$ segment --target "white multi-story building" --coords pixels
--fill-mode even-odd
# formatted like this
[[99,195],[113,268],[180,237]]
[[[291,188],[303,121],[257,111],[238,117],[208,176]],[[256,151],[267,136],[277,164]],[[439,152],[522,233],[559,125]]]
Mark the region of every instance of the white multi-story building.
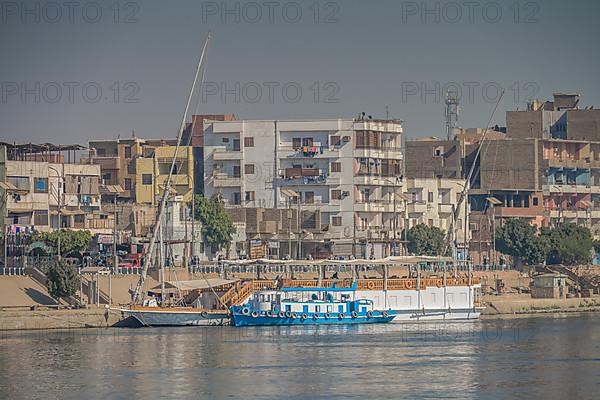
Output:
[[[301,228],[297,232],[290,226],[287,239],[300,237],[306,243],[334,243],[333,254],[364,256],[383,256],[390,253],[392,240],[399,236],[403,221],[402,178],[401,124],[397,121],[375,120],[334,119],[298,121],[264,120],[250,121],[206,121],[204,136],[204,160],[205,196],[211,196],[218,192],[229,207],[288,208],[301,215]],[[307,256],[314,248],[304,246],[300,256]],[[286,241],[284,236],[274,240]]]

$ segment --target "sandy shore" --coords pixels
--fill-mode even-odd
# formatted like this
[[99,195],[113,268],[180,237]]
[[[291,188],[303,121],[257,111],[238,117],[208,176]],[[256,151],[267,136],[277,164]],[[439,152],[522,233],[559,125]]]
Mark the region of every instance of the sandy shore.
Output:
[[121,318],[120,313],[102,308],[71,310],[67,309],[55,310],[47,309],[0,311],[0,331],[25,330],[66,329],[85,328],[104,328],[112,326],[119,322]]
[[546,299],[537,299],[531,298],[529,294],[506,294],[499,296],[488,296],[484,297],[483,301],[486,308],[483,310],[482,315],[511,315],[560,312],[581,312],[596,311],[600,310],[600,297],[596,296],[591,298]]

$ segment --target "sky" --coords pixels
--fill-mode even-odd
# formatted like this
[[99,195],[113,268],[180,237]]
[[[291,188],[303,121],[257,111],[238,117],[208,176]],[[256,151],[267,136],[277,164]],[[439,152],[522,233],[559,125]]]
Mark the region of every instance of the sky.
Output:
[[[583,0],[505,1],[354,1],[350,0],[268,1],[125,1],[3,1],[0,5],[0,141],[23,142],[85,143],[89,140],[131,136],[133,130],[140,137],[176,137],[200,53],[209,30],[212,34],[207,56],[204,87],[195,93],[190,112],[206,114],[233,113],[239,119],[282,119],[349,118],[363,112],[376,118],[402,118],[407,137],[444,136],[444,93],[449,90],[461,90],[459,126],[474,127],[505,123],[505,110],[524,109],[529,98],[549,99],[554,92],[581,92],[583,105],[600,105],[599,53],[598,49],[600,2]],[[492,111],[501,91],[505,90],[494,116]]]

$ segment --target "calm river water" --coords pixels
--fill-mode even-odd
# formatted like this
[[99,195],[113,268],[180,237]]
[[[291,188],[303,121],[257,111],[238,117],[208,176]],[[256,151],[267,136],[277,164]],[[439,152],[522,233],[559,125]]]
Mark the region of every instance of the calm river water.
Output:
[[461,398],[507,398],[573,399],[600,398],[600,315],[576,315],[504,320],[490,320],[465,323],[392,324],[344,327],[245,328],[193,328],[81,330],[10,333],[0,333],[0,398],[82,399],[233,398],[303,399],[320,398]]

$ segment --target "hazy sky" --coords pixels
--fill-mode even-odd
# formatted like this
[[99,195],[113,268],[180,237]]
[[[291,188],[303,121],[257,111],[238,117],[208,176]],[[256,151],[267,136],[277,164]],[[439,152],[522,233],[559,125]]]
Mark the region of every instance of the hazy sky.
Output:
[[0,139],[21,142],[78,142],[84,144],[90,139],[131,135],[132,129],[141,137],[175,136],[199,54],[208,30],[214,35],[208,53],[205,94],[200,96],[199,113],[234,113],[239,119],[278,119],[351,117],[362,111],[377,117],[385,117],[387,105],[391,116],[404,119],[407,136],[444,136],[442,88],[457,84],[462,90],[460,126],[477,127],[487,124],[499,86],[507,89],[493,123],[504,124],[504,111],[525,107],[528,96],[547,99],[554,91],[580,91],[583,105],[600,104],[599,60],[600,2],[592,0],[434,2],[372,1],[274,1],[242,2],[160,1],[84,1],[62,2],[2,2],[0,13]]

